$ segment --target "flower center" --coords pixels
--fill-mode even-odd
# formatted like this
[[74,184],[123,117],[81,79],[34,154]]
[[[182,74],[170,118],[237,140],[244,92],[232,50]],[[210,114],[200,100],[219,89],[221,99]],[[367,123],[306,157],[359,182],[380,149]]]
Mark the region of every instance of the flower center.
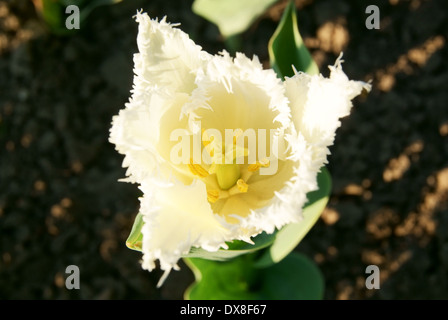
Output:
[[216,174],[217,180],[219,187],[223,190],[227,190],[229,189],[236,184],[239,179],[241,175],[240,169],[240,165],[236,164],[221,164],[216,166]]
[[253,164],[240,164],[236,159],[243,156],[246,161],[248,154],[248,149],[243,147],[237,146],[237,137],[241,134],[242,130],[238,128],[233,138],[233,146],[232,144],[226,148],[222,148],[222,146],[217,144],[218,142],[208,138],[203,132],[203,138],[202,143],[208,152],[212,160],[210,166],[201,165],[193,162],[193,158],[191,158],[188,167],[191,173],[206,183],[207,187],[207,198],[210,203],[214,203],[221,199],[225,199],[231,196],[243,193],[247,193],[249,189],[248,181],[254,173],[262,167],[268,167],[270,163],[267,159],[261,161],[257,161]]

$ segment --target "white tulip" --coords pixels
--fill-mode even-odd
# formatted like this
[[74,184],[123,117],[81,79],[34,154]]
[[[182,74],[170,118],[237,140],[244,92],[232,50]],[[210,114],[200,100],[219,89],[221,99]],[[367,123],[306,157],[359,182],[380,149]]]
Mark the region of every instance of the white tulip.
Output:
[[[142,248],[144,269],[153,270],[157,259],[167,275],[171,269],[178,269],[177,261],[194,247],[213,252],[227,247],[226,241],[241,240],[252,243],[252,238],[262,232],[271,233],[289,223],[298,222],[302,219],[302,208],[307,200],[306,194],[317,189],[316,177],[321,167],[327,163],[328,147],[333,144],[335,132],[340,125],[340,118],[348,115],[352,106],[351,100],[365,89],[370,91],[370,85],[363,82],[349,80],[342,70],[340,58],[332,67],[330,78],[300,72],[282,82],[272,70],[264,70],[257,57],[250,59],[238,52],[233,59],[226,51],[216,56],[206,53],[179,29],[163,20],[151,20],[146,13],[137,13],[136,17],[139,27],[137,40],[139,52],[134,57],[134,84],[130,100],[113,120],[109,139],[124,156],[123,166],[127,168],[125,181],[137,183],[143,192],[140,211],[144,219]],[[252,139],[255,133],[256,147],[234,142]],[[180,152],[182,161],[173,159]],[[230,140],[225,138],[227,132],[231,132]]]

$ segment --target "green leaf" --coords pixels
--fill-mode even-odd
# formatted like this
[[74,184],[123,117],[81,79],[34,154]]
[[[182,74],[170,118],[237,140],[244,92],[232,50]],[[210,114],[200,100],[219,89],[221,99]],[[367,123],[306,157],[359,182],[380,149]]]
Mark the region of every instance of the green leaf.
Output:
[[318,185],[319,189],[308,194],[308,201],[303,210],[303,220],[297,223],[288,224],[276,233],[275,239],[273,243],[264,253],[256,263],[257,267],[265,267],[277,263],[287,256],[299,243],[317,221],[328,202],[331,190],[331,177],[326,168],[323,167],[317,177]]
[[297,71],[303,71],[310,75],[319,74],[319,70],[310,53],[304,44],[297,25],[297,19],[294,2],[290,1],[283,14],[280,22],[276,30],[270,40],[268,49],[269,53],[271,66],[280,78],[289,77],[293,76],[294,72],[292,66],[294,66]]
[[50,29],[55,30],[59,30],[60,26],[62,25],[61,20],[62,20],[62,16],[61,14],[62,8],[61,4],[55,1],[49,0],[41,0],[41,4],[40,5],[41,11],[40,13],[44,21],[46,22]]
[[138,213],[134,221],[134,223],[132,229],[128,238],[126,241],[126,246],[131,249],[133,250],[140,251],[142,250],[142,244],[143,236],[141,232],[141,230],[144,224],[143,217],[141,213]]
[[204,18],[217,25],[222,35],[226,38],[239,34],[247,30],[252,23],[272,5],[278,0],[195,0],[192,6],[192,9],[194,13]]
[[323,299],[324,293],[324,279],[321,272],[314,262],[304,255],[296,252],[292,252],[284,259],[280,262],[268,268],[264,269],[261,275],[262,285],[261,290],[263,299],[296,300],[318,300]]
[[251,255],[244,255],[237,258],[223,262],[214,261],[197,258],[183,259],[193,272],[196,280],[185,292],[184,297],[187,300],[249,300],[258,298],[256,294],[251,291],[251,285],[254,281],[258,271],[254,272],[250,266],[253,258]]
[[189,254],[184,257],[189,258],[199,258],[218,261],[224,261],[265,248],[272,244],[275,238],[275,233],[268,234],[264,232],[253,238],[254,244],[250,244],[246,242],[237,240],[227,243],[229,249],[221,249],[215,252],[211,252],[204,250],[200,248],[192,248]]
[[277,264],[260,270],[254,267],[253,262],[256,256],[252,254],[241,256],[227,262],[218,262],[194,258],[184,259],[186,263],[194,273],[195,281],[186,291],[183,297],[187,300],[264,300],[311,300],[322,299],[324,291],[324,281],[320,271],[313,261],[301,254],[294,252]]

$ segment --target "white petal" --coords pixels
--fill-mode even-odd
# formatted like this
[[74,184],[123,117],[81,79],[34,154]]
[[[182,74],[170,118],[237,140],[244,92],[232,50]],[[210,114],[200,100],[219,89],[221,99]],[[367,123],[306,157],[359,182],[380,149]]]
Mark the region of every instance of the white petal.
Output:
[[166,152],[161,152],[158,147],[163,146],[165,151],[170,144],[164,143],[168,140],[164,135],[164,141],[160,142],[160,135],[165,133],[160,131],[161,120],[165,114],[173,109],[179,109],[178,115],[172,120],[178,120],[182,106],[191,100],[189,95],[195,87],[195,74],[209,57],[207,53],[203,52],[185,33],[169,24],[165,20],[159,21],[150,19],[146,13],[137,13],[136,19],[139,24],[139,31],[137,40],[139,51],[134,57],[134,71],[135,75],[132,96],[126,106],[118,115],[114,117],[110,134],[110,142],[114,143],[118,152],[125,155],[123,166],[128,167],[127,174],[127,181],[139,183],[155,173],[169,174]]
[[307,201],[306,194],[317,189],[317,175],[320,169],[327,161],[328,147],[333,144],[335,132],[340,124],[339,119],[349,114],[352,104],[351,100],[361,93],[363,89],[370,90],[370,85],[363,82],[349,80],[342,70],[340,58],[335,65],[330,67],[331,73],[330,78],[325,78],[321,76],[312,76],[300,72],[293,77],[285,79],[286,96],[289,100],[294,127],[287,139],[292,155],[288,158],[293,162],[292,167],[293,173],[283,188],[276,193],[270,204],[260,209],[254,210],[250,216],[240,220],[243,228],[254,230],[261,229],[269,233],[289,223],[301,221],[302,217],[301,211]]
[[321,75],[317,75],[311,76],[304,73],[299,73],[292,77],[285,79],[286,94],[290,101],[292,117],[296,130],[301,132],[305,137],[309,143],[327,146],[332,145],[335,132],[340,125],[339,119],[348,115],[352,106],[351,100],[355,97],[360,94],[363,88],[370,90],[370,85],[360,81],[349,80],[342,69],[340,57],[336,62],[335,66],[330,66],[331,73],[329,78],[325,78]]
[[147,185],[141,187],[145,194],[141,201],[141,211],[143,215],[144,225],[142,229],[143,239],[142,249],[143,255],[143,268],[151,270],[155,267],[155,260],[160,260],[161,269],[168,270],[175,268],[179,258],[189,252],[192,247],[199,247],[209,251],[215,251],[222,247],[226,247],[225,242],[231,239],[231,232],[223,219],[213,213],[207,198],[205,184],[197,180],[188,187],[179,181],[163,186]]
[[187,34],[167,23],[165,18],[159,22],[156,20],[151,20],[146,13],[137,13],[136,19],[139,24],[139,30],[137,40],[139,51],[136,63],[136,75],[146,80],[149,84],[170,89],[175,92],[180,92],[191,93],[194,87],[195,72],[209,56],[197,45],[189,38]]

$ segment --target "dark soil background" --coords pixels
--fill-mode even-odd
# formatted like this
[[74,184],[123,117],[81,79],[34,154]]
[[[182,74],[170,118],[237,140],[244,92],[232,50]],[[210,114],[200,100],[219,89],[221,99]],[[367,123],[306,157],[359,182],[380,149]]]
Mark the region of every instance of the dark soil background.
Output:
[[[169,22],[180,22],[182,29],[207,51],[217,53],[225,47],[217,28],[191,11],[192,1],[135,0],[96,9],[82,25],[78,33],[65,37],[50,34],[43,27],[30,1],[0,1],[0,299],[181,299],[185,288],[194,280],[190,271],[183,263],[180,271],[172,273],[162,289],[155,289],[161,270],[150,273],[140,268],[141,253],[129,250],[124,244],[138,208],[139,191],[135,185],[116,182],[126,171],[121,167],[122,157],[107,140],[111,119],[129,98],[132,81],[132,55],[136,50],[137,23],[131,18],[140,7],[154,17],[167,16]],[[328,74],[326,66],[334,62],[340,51],[344,51],[344,69],[350,78],[372,82],[374,90],[366,97],[356,98],[352,114],[344,119],[327,165],[333,177],[333,189],[329,205],[316,225],[296,249],[314,259],[321,269],[326,281],[325,299],[448,299],[448,46],[448,1],[407,1],[311,0],[297,2],[299,25],[304,39],[324,74]],[[268,67],[267,44],[276,27],[286,3],[281,0],[244,34],[242,51],[248,55],[257,54]],[[81,290],[65,289],[65,267],[73,264],[79,266],[81,274]],[[365,288],[366,266],[372,263],[380,267],[381,287],[377,291]],[[381,9],[380,30],[367,30],[365,7],[374,3]]]

